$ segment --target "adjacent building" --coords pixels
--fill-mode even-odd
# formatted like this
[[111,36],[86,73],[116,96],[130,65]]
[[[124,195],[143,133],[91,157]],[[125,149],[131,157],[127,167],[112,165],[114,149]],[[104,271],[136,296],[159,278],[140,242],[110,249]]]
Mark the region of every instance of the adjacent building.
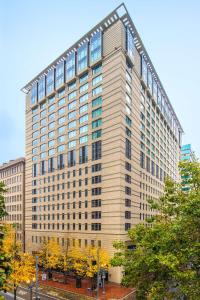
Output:
[[190,162],[194,161],[194,152],[193,152],[191,144],[184,144],[186,145],[182,145],[181,150],[181,161],[190,161]]
[[[114,250],[112,244],[114,240],[123,240],[128,242],[127,230],[138,223],[145,223],[146,218],[157,212],[151,210],[147,201],[149,198],[156,199],[162,194],[165,176],[169,174],[175,181],[178,177],[177,165],[180,158],[180,151],[182,128],[145,48],[124,4],[122,4],[75,43],[39,74],[23,87],[23,91],[26,95],[26,221],[25,225],[27,250],[38,251],[43,241],[55,236],[61,245],[74,244],[77,239],[80,246],[95,245],[105,248],[112,254]],[[121,272],[111,271],[108,278],[112,281],[120,282]]]
[[12,160],[0,166],[0,181],[4,183],[8,191],[5,194],[5,202],[6,210],[8,214],[4,219],[8,224],[16,224],[16,236],[17,240],[21,241],[24,246],[24,219],[25,213],[24,215],[25,205],[25,158],[17,158],[19,159]]

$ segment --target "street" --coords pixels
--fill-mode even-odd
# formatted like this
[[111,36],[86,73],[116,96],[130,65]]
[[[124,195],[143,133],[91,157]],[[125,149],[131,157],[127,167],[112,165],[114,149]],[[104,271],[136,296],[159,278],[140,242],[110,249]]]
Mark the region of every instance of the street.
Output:
[[[30,290],[28,289],[19,287],[17,291],[17,300],[30,300]],[[40,300],[55,300],[58,299],[51,296],[46,295],[38,293],[38,296],[40,296]],[[12,300],[14,299],[14,295],[13,294],[9,292],[9,293],[0,292],[0,295],[4,296],[6,300]],[[33,291],[33,295],[32,299],[35,300],[35,294]]]

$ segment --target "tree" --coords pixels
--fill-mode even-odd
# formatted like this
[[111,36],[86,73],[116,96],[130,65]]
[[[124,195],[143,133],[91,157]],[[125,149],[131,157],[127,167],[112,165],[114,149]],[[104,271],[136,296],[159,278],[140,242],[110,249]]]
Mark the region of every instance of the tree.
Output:
[[39,265],[46,269],[48,273],[48,279],[50,279],[52,278],[52,274],[51,270],[59,268],[61,264],[61,248],[54,238],[53,238],[46,242],[44,242],[44,243],[41,250],[40,249],[39,258]]
[[33,281],[35,274],[35,265],[34,260],[31,254],[22,252],[22,247],[20,243],[16,241],[16,232],[12,225],[4,225],[4,229],[5,235],[2,244],[2,249],[6,255],[7,258],[9,262],[9,265],[10,269],[9,274],[6,279],[6,286],[12,286],[14,291],[14,299],[16,299],[16,295],[18,286],[23,283],[25,283],[29,281]]
[[127,286],[134,286],[137,290],[137,299],[152,299],[156,300],[165,299],[183,299],[184,296],[187,299],[195,300],[199,299],[200,291],[199,277],[200,273],[200,165],[197,161],[193,163],[185,162],[180,164],[180,174],[189,180],[190,188],[186,193],[182,188],[183,183],[177,184],[168,178],[165,183],[165,192],[158,203],[151,203],[152,207],[160,211],[159,215],[149,220],[150,226],[138,225],[129,231],[128,235],[132,243],[135,247],[135,250],[128,250],[125,243],[120,242],[115,242],[114,246],[117,251],[111,261],[112,266],[124,266],[124,274],[122,283]]
[[6,208],[5,208],[4,193],[6,192],[6,188],[3,182],[0,182],[0,219],[1,221],[3,217],[7,216]]
[[[11,271],[10,258],[8,254],[3,248],[3,242],[5,238],[6,231],[6,227],[1,221],[0,226],[0,290],[7,288],[5,286],[7,278]],[[6,215],[7,217],[7,213],[5,208],[4,195],[6,193],[6,189],[4,183],[2,182],[0,182],[0,222]]]

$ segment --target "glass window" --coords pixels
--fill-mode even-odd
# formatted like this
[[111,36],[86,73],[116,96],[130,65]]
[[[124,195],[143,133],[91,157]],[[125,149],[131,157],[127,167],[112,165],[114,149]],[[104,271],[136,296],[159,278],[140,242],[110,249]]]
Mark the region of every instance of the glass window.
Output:
[[69,113],[68,114],[68,120],[69,120],[76,117],[76,111],[75,110]]
[[84,136],[83,136],[79,138],[79,142],[80,144],[85,143],[88,141],[88,136],[86,135]]
[[102,75],[99,75],[92,80],[92,84],[93,86],[97,84],[102,81]]
[[79,91],[80,93],[85,92],[88,88],[89,84],[88,86],[88,83],[85,84],[81,86],[80,85]]
[[84,105],[79,108],[79,112],[80,114],[86,112],[88,109],[88,104],[86,104]]
[[68,84],[68,89],[69,91],[75,88],[76,88],[76,81],[74,81]]
[[141,75],[145,83],[147,84],[147,64],[142,54],[142,58],[141,63],[142,61],[141,68]]
[[52,131],[48,133],[48,137],[51,138],[55,136],[55,131]]
[[48,111],[51,112],[55,109],[55,104],[54,104],[50,106],[49,105]]
[[40,104],[40,108],[42,109],[46,108],[47,102],[46,101]]
[[76,127],[76,120],[73,121],[68,123],[68,129],[70,129],[74,127]]
[[51,156],[55,154],[55,149],[51,149],[48,151],[48,155]]
[[59,151],[57,152],[61,152],[65,150],[65,145],[62,145],[58,146],[57,150]]
[[38,145],[38,139],[36,139],[32,141],[32,146],[34,146]]
[[59,116],[60,115],[64,113],[65,113],[65,107],[60,108],[58,111]]
[[96,88],[92,90],[92,96],[96,96],[98,94],[102,92],[102,86],[100,86],[96,87]]
[[126,100],[130,106],[132,104],[132,100],[130,96],[126,93]]
[[94,75],[102,71],[102,64],[98,64],[100,65],[96,65],[96,66],[92,68],[92,74]]
[[65,117],[62,117],[58,119],[58,124],[61,124],[65,122]]
[[37,84],[36,82],[32,87],[31,90],[31,105],[33,105],[37,103],[37,87],[38,89]]
[[81,83],[87,80],[88,80],[88,73],[86,73],[79,78],[79,82]]
[[152,74],[149,68],[148,69],[148,74],[147,72],[148,76],[148,87],[150,91],[151,95],[152,93],[152,84],[153,86],[152,79]]
[[63,136],[59,136],[57,139],[59,143],[66,141],[65,140],[65,135],[61,135]]
[[76,91],[74,91],[69,94],[68,95],[68,100],[70,100],[74,98],[75,96],[76,98]]
[[70,110],[76,107],[76,100],[72,101],[72,102],[68,104],[68,110]]
[[42,126],[46,125],[47,121],[46,123],[46,118],[42,119],[40,122],[41,127]]
[[135,50],[134,39],[132,34],[129,28],[127,26],[126,29],[126,49],[128,54],[131,59],[135,58],[134,57]]
[[40,116],[42,117],[46,116],[46,110],[44,110],[40,112]]
[[54,128],[55,126],[55,122],[51,122],[48,127],[50,129]]
[[83,95],[79,98],[79,100],[80,104],[88,100],[88,93],[87,93]]
[[46,140],[47,136],[46,134],[42,136],[41,135],[40,142],[44,142]]
[[102,132],[101,128],[100,130],[98,130],[92,133],[92,139],[96,139],[101,137],[102,133]]
[[47,127],[42,127],[40,131],[41,134],[45,132],[47,129]]
[[101,107],[92,111],[92,118],[94,118],[100,116],[102,113],[102,108]]
[[32,114],[36,114],[38,111],[39,106],[38,108],[38,106],[32,109]]
[[85,115],[79,118],[79,124],[83,123],[84,122],[88,121],[88,114]]
[[58,101],[58,106],[64,105],[66,101],[65,102],[65,98],[63,98]]
[[98,31],[97,33],[93,35],[90,39],[90,63],[92,64],[96,61],[100,59],[102,55],[102,38],[101,31]]
[[71,140],[73,141],[68,142],[68,148],[71,148],[76,146],[76,140]]
[[130,108],[126,105],[126,112],[129,116],[131,113],[131,112]]
[[48,142],[48,147],[53,147],[55,144],[55,140],[52,140]]
[[62,126],[58,128],[58,134],[60,134],[64,132],[66,128],[66,126]]
[[102,97],[101,96],[93,100],[92,101],[92,107],[99,105],[103,104],[102,103]]
[[50,121],[55,119],[55,113],[53,113],[49,115],[48,120]]
[[126,87],[127,91],[131,94],[132,90],[129,84],[126,82]]
[[129,83],[133,82],[132,81],[132,78],[128,71],[126,71],[126,78]]
[[92,129],[96,128],[102,125],[102,119],[98,119],[94,121],[92,121]]
[[32,161],[37,161],[38,157],[37,156],[33,156],[32,159]]
[[45,158],[46,156],[46,152],[43,152],[40,154],[40,158]]
[[48,103],[49,105],[55,102],[55,96],[48,98]]
[[70,131],[68,134],[68,137],[69,139],[75,137],[76,135],[76,130],[72,130],[74,131]]
[[64,61],[60,62],[58,65],[57,63],[56,70],[56,88],[57,88],[63,84],[64,82]]
[[77,53],[77,68],[78,72],[80,72],[85,69],[88,65],[88,43],[85,43],[83,44],[78,48]]
[[46,144],[42,144],[40,147],[41,152],[42,151],[46,150],[46,146],[48,146]]
[[74,77],[75,75],[75,52],[72,53],[66,57],[66,80],[68,80]]
[[49,71],[46,77],[46,85],[47,95],[54,91],[54,69],[53,69]]
[[79,128],[79,132],[80,134],[84,133],[88,131],[88,125],[85,125]]
[[38,128],[40,126],[38,125],[40,124],[36,123],[32,125],[32,129],[34,130]]
[[32,150],[32,154],[37,154],[38,150],[38,148],[33,148]]
[[126,124],[130,126],[131,128],[132,123],[131,119],[127,116],[126,117]]
[[64,96],[65,92],[65,88],[64,88],[60,90],[59,90],[57,94],[57,98],[60,98]]
[[43,99],[45,96],[45,76],[41,78],[38,83],[38,99],[39,101]]

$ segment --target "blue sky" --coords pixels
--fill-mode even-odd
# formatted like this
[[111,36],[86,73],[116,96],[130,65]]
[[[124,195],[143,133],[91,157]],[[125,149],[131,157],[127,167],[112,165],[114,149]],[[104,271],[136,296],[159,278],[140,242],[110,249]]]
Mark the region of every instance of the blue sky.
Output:
[[[0,163],[24,155],[25,127],[25,111],[24,96],[20,89],[24,85],[89,30],[122,2],[117,0],[16,0],[0,0],[0,86],[1,90],[0,101]],[[200,76],[200,0],[170,0],[166,1],[154,0],[126,0],[125,3],[161,80],[184,129],[185,133],[183,139],[183,143],[191,143],[198,156],[200,156],[200,143],[199,139],[200,121],[200,98],[199,94]]]

